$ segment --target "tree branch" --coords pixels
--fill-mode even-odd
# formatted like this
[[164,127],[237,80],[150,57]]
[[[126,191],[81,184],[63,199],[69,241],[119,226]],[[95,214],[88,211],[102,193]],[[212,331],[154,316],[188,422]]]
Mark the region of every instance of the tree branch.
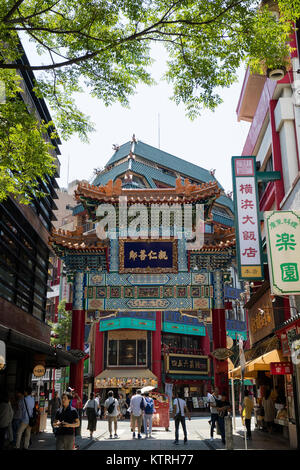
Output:
[[13,6],[11,9],[2,20],[5,22],[7,22],[9,18],[13,15],[18,8],[25,0],[18,0]]
[[[35,13],[26,17],[24,17],[20,16],[19,18],[15,18],[10,20],[4,21],[9,24],[10,24],[22,22],[29,20],[37,16],[39,16],[48,11],[52,11],[50,10],[62,0],[57,0],[54,4],[47,8],[38,12],[37,13],[35,9]],[[25,0],[21,0],[23,1]]]
[[[114,47],[120,46],[121,44],[135,40],[137,40],[142,37],[153,33],[157,27],[169,24],[178,24],[196,25],[198,26],[212,23],[225,14],[229,10],[243,2],[245,0],[240,0],[230,3],[226,9],[225,9],[213,18],[200,22],[194,22],[187,20],[180,19],[171,21],[166,21],[166,19],[171,13],[174,7],[183,1],[180,0],[172,4],[172,5],[157,22],[149,26],[142,31],[136,32],[129,36],[121,39],[114,43],[109,44],[105,47],[72,59],[68,59],[67,61],[53,64],[37,66],[33,66],[21,64],[0,64],[0,69],[13,69],[38,71],[41,70],[53,70],[57,68],[73,65],[76,65],[94,58],[99,54]],[[85,34],[80,31],[57,31],[46,28],[27,28],[28,33],[29,32],[34,29],[45,30],[52,33],[65,34]],[[167,32],[158,31],[158,34],[167,34]],[[91,37],[85,36],[89,39],[94,39]],[[172,36],[172,32],[170,32],[170,36]]]

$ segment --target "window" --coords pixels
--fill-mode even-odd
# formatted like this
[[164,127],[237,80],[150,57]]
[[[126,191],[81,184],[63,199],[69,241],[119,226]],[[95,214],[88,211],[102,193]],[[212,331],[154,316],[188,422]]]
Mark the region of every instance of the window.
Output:
[[13,302],[14,294],[12,290],[6,286],[0,281],[0,296],[4,297],[4,298],[10,302]]
[[122,340],[120,341],[119,342],[119,365],[136,365],[136,340]]
[[170,334],[168,335],[163,335],[163,343],[167,346],[172,348],[187,349],[199,349],[199,340],[196,336],[188,335],[174,335]]
[[[259,200],[261,199],[264,193],[269,182],[268,181],[258,182],[258,192]],[[273,171],[273,163],[272,154],[271,154],[267,161],[266,165],[263,171],[268,172]]]
[[108,361],[109,365],[117,365],[118,363],[118,351],[117,349],[118,345],[118,341],[114,340],[110,340],[109,343]]
[[147,349],[146,340],[137,340],[109,340],[108,347],[108,366],[146,366],[147,360]]
[[138,340],[137,343],[138,343],[137,360],[138,365],[142,365],[146,366],[146,341],[142,340]]

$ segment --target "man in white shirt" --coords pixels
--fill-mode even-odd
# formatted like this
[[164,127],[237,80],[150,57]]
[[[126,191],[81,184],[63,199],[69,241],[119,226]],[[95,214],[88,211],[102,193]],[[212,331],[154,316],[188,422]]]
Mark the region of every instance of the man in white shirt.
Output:
[[24,393],[24,398],[22,401],[22,416],[21,420],[22,420],[17,432],[16,447],[17,449],[20,448],[20,444],[23,433],[25,430],[24,449],[28,449],[30,440],[31,432],[31,426],[29,426],[29,418],[33,416],[33,411],[35,406],[35,402],[32,396],[32,390],[29,386]]
[[145,407],[144,400],[141,394],[141,390],[139,388],[131,399],[130,405],[132,420],[133,438],[135,438],[135,430],[137,425],[138,427],[138,439],[141,439],[141,431],[143,415],[143,411]]
[[210,406],[211,418],[209,422],[209,423],[211,427],[210,433],[211,437],[211,440],[213,440],[213,433],[216,426],[216,422],[218,421],[218,413],[216,404],[216,400],[220,399],[218,388],[217,387],[213,390],[212,394],[208,393],[208,401]]
[[187,444],[187,433],[185,419],[185,415],[187,415],[189,420],[191,420],[190,414],[185,401],[182,394],[179,391],[173,403],[173,415],[175,423],[175,439],[174,444],[178,445],[179,443],[179,424],[181,423],[183,429],[184,435],[184,444]]
[[[114,423],[114,433],[115,431],[114,437],[118,439],[117,430],[117,421],[118,417],[120,414],[120,409],[118,400],[114,398],[114,394],[113,391],[109,391],[108,394],[108,399],[105,401],[104,406],[105,410],[104,419],[107,415],[108,422],[108,426],[110,435],[110,438],[112,438],[112,423]],[[112,408],[109,407],[113,404],[115,405],[111,407]],[[110,409],[113,408],[112,410]]]

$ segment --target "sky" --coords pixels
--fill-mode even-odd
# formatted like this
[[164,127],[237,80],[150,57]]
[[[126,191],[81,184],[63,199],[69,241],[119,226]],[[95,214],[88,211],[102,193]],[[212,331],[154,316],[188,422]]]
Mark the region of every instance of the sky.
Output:
[[[249,130],[249,123],[237,121],[236,109],[246,69],[242,67],[238,70],[239,81],[229,88],[220,90],[220,94],[224,102],[217,107],[215,111],[203,110],[200,117],[192,121],[185,115],[184,105],[177,105],[169,99],[172,95],[172,86],[161,79],[166,66],[166,57],[162,46],[155,46],[153,50],[155,63],[150,67],[157,85],[151,87],[143,85],[137,87],[136,94],[130,97],[130,109],[125,108],[117,103],[107,107],[97,99],[91,97],[86,93],[76,95],[76,104],[83,112],[91,117],[91,121],[95,124],[96,132],[91,134],[89,144],[82,143],[78,137],[74,135],[69,141],[65,141],[60,133],[62,144],[60,148],[61,154],[59,158],[61,165],[60,177],[57,181],[60,187],[66,187],[68,183],[76,179],[86,179],[92,182],[94,168],[103,168],[114,153],[113,144],[121,145],[130,140],[133,134],[140,140],[148,144],[207,169],[216,169],[215,176],[226,191],[232,191],[231,162],[231,156],[240,155]],[[24,46],[29,59],[32,64],[44,62],[36,53],[33,43],[24,42]]]

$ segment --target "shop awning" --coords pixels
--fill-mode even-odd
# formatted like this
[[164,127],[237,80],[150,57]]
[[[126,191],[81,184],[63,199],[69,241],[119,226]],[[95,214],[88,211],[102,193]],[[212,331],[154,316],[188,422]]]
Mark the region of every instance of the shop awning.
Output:
[[147,369],[106,369],[95,378],[95,388],[103,388],[132,387],[140,387],[148,385],[157,386],[158,380],[151,370]]
[[71,365],[69,363],[77,363],[80,359],[72,354],[64,350],[57,348],[55,348],[48,344],[29,336],[12,329],[7,328],[1,325],[0,328],[0,337],[7,345],[20,350],[25,350],[29,351],[33,353],[37,353],[45,355],[45,366],[58,368]]
[[[246,362],[245,366],[244,375],[244,379],[252,379],[256,377],[258,371],[270,371],[270,362],[285,362],[283,357],[281,351],[277,350],[278,349],[274,349],[250,361]],[[232,378],[241,379],[241,368],[240,366],[228,371],[228,378]]]

